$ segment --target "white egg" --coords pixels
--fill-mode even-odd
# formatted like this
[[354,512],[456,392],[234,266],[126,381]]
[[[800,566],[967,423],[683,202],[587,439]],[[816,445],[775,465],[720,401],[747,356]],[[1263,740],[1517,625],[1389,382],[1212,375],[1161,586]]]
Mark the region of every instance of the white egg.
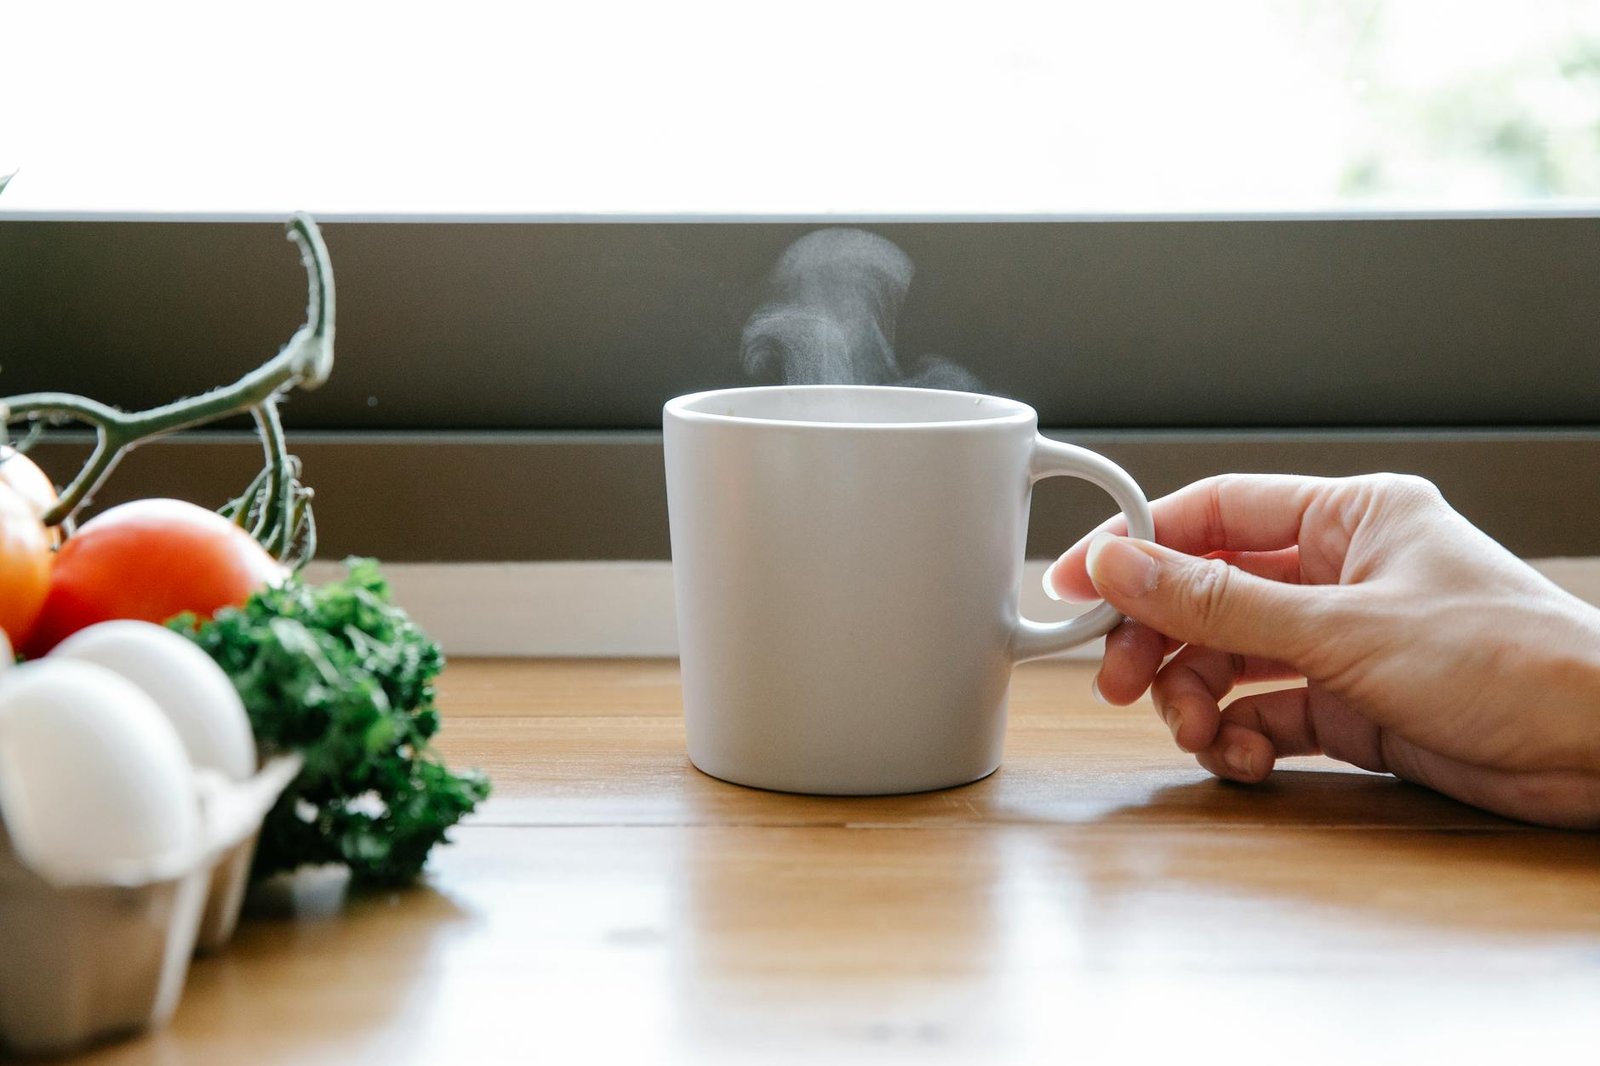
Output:
[[257,753],[249,720],[238,693],[225,672],[196,644],[165,627],[142,621],[120,620],[91,625],[67,638],[47,656],[51,659],[71,659],[94,663],[118,673],[144,691],[173,722],[195,767],[217,770],[235,781],[244,781],[257,771]]
[[46,659],[20,665],[0,679],[0,809],[18,858],[44,876],[67,882],[112,880],[127,869],[182,868],[192,863],[201,845],[202,828],[191,763],[171,722],[138,687],[115,673],[87,662]]

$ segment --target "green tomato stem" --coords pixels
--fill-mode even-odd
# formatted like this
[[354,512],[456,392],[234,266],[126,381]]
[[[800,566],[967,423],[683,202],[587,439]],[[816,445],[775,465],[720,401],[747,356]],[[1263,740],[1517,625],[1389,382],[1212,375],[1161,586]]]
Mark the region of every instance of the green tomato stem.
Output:
[[84,466],[62,491],[58,502],[43,516],[47,526],[66,522],[87,502],[127,451],[149,440],[250,410],[256,413],[268,455],[270,492],[262,512],[278,518],[280,529],[265,525],[260,531],[286,551],[293,529],[281,529],[281,523],[292,520],[294,483],[275,406],[281,394],[293,388],[313,389],[324,383],[332,369],[335,295],[331,263],[318,227],[308,215],[296,214],[289,223],[287,236],[299,246],[308,281],[307,319],[277,355],[233,383],[193,397],[132,413],[84,397],[63,393],[45,392],[0,399],[0,417],[7,423],[17,420],[80,421],[96,429],[96,446]]

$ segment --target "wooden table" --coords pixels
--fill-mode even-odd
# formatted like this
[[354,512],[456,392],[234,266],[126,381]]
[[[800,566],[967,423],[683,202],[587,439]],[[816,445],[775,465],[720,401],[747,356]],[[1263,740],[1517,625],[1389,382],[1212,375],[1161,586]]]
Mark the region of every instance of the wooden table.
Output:
[[307,878],[287,906],[249,920],[226,955],[196,963],[176,1019],[163,1034],[96,1053],[88,1061],[117,1064],[719,1062],[1144,1062],[1161,1053],[1191,1060],[1317,1062],[1600,1061],[1600,836],[1537,830],[1484,815],[1420,789],[1311,758],[1250,789],[1216,783],[1173,748],[1147,705],[1120,711],[1092,703],[1086,666],[1046,662],[1017,671],[1006,765],[989,780],[953,791],[880,799],[810,798],[746,790],[701,776],[686,761],[674,663],[477,661],[452,664],[442,685],[447,755],[490,771],[497,794],[434,860],[425,886],[345,901],[329,879]]

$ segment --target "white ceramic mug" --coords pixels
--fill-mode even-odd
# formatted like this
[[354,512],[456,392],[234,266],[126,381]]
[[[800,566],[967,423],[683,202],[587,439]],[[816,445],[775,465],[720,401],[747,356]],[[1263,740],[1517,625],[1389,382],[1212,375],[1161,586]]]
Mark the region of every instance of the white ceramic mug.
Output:
[[716,778],[766,789],[823,794],[891,794],[962,785],[993,773],[1001,758],[1010,672],[1015,663],[1061,651],[1109,632],[1121,618],[1107,603],[1065,623],[1043,624],[1019,616],[1018,599],[1032,484],[1053,475],[1081,477],[1107,490],[1126,515],[1134,536],[1153,537],[1152,519],[1141,489],[1123,470],[1095,453],[1038,435],[1035,410],[1017,401],[970,393],[873,386],[777,386],[706,392],[672,399],[664,410],[665,457],[688,750],[694,765]]

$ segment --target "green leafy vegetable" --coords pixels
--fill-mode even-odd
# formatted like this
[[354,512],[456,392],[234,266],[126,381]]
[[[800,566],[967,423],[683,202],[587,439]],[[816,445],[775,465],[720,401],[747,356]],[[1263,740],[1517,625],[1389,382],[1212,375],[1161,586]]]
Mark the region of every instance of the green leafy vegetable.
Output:
[[490,791],[483,775],[451,773],[428,744],[440,726],[432,682],[444,666],[441,650],[390,600],[389,589],[373,559],[351,559],[346,579],[313,588],[296,579],[256,593],[242,609],[223,609],[208,623],[184,615],[169,624],[190,636],[228,673],[241,695],[263,754],[302,751],[305,768],[266,818],[252,875],[259,878],[307,864],[345,863],[357,880],[384,885],[409,881],[419,874],[430,849]]

